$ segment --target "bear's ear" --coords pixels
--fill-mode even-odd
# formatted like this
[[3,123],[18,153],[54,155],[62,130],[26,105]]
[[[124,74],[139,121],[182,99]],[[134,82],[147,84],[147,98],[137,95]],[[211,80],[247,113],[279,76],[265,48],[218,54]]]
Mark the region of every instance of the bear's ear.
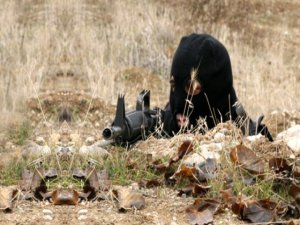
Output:
[[192,80],[188,80],[185,85],[185,92],[189,95],[194,96],[200,94],[201,90],[202,90],[202,86],[200,82],[198,80],[194,79]]

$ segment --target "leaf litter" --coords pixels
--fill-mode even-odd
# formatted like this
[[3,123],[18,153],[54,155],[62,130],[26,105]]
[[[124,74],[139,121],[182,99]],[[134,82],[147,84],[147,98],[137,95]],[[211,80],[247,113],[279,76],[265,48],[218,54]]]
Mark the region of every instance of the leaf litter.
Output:
[[[110,179],[111,172],[105,166],[101,169],[89,162],[84,169],[75,167],[68,176],[83,184],[79,187],[48,188],[47,182],[61,178],[62,174],[54,169],[45,170],[42,165],[31,170],[24,170],[20,186],[23,191],[30,192],[35,199],[47,201],[55,205],[77,205],[81,202],[88,201],[99,201],[106,199],[114,201],[119,212],[126,212],[130,210],[142,210],[149,207],[143,194],[145,189],[154,189],[162,187],[168,187],[178,190],[177,196],[184,198],[192,197],[196,199],[193,204],[187,207],[185,211],[187,220],[191,224],[205,224],[212,223],[216,215],[229,210],[236,214],[239,219],[255,223],[262,223],[288,220],[299,216],[300,191],[297,160],[289,158],[291,152],[285,152],[279,155],[275,152],[266,157],[264,148],[270,144],[265,139],[265,145],[260,144],[256,145],[243,140],[239,135],[236,141],[231,138],[233,131],[228,131],[229,124],[220,124],[215,128],[204,135],[199,134],[175,137],[171,140],[176,144],[177,148],[173,155],[165,156],[161,159],[137,147],[129,151],[124,162],[124,168],[130,173],[137,173],[141,169],[156,174],[154,178],[138,176],[131,181],[137,181],[136,190],[125,187],[115,187]],[[133,152],[140,152],[147,159],[141,164]],[[260,186],[261,182],[271,183],[270,190],[262,190],[266,187]],[[269,198],[261,198],[259,192],[266,192]],[[222,137],[223,144],[215,144]],[[282,193],[283,189],[288,190],[287,193]],[[192,160],[188,159],[192,156]]]

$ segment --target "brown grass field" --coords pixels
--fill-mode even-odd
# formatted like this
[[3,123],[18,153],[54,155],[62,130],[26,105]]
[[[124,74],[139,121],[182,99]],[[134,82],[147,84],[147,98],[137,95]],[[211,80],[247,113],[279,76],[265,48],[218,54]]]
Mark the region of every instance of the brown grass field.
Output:
[[[52,105],[48,107],[43,99],[55,93],[72,93],[85,95],[88,102],[92,99],[99,99],[100,114],[98,124],[86,130],[87,135],[98,132],[111,122],[114,115],[114,108],[119,93],[125,93],[127,109],[133,109],[137,94],[143,89],[151,89],[151,106],[164,107],[168,100],[169,90],[169,76],[172,58],[181,37],[193,32],[211,34],[221,41],[227,48],[231,58],[235,86],[237,94],[250,116],[255,118],[262,114],[270,118],[275,112],[279,114],[300,112],[300,2],[296,0],[178,0],[125,0],[121,1],[111,0],[0,0],[0,156],[4,156],[11,141],[7,135],[7,130],[28,120],[31,125],[34,118],[34,136],[43,133],[37,125],[39,121],[53,123],[52,112],[56,111],[59,104],[66,104],[73,108],[72,101],[62,102],[51,97]],[[138,214],[137,221],[126,219],[126,215],[120,215],[122,223],[118,223],[119,214],[115,213],[108,217],[112,223],[103,220],[103,224],[173,224],[185,224],[185,220],[176,214],[169,215],[160,221],[158,213],[154,219],[150,221],[146,214],[156,210],[163,210],[166,205],[172,204],[185,205],[188,199],[167,199],[168,193],[161,189],[160,199],[151,203],[145,214]],[[87,103],[81,110],[83,115],[74,126],[78,128],[86,120],[90,107]],[[266,120],[273,133],[277,133],[278,121]],[[3,222],[9,221],[13,224],[24,215],[21,211],[14,220],[5,215]],[[225,224],[232,220],[229,214],[215,224]],[[103,205],[89,209],[94,213],[108,209]],[[41,205],[33,205],[33,210],[38,216],[41,210]],[[35,223],[28,219],[23,224],[41,224],[42,219]],[[29,99],[37,99],[36,103],[30,103]],[[235,219],[233,224],[244,224]],[[33,108],[39,108],[37,114]],[[51,129],[59,129],[53,125]]]

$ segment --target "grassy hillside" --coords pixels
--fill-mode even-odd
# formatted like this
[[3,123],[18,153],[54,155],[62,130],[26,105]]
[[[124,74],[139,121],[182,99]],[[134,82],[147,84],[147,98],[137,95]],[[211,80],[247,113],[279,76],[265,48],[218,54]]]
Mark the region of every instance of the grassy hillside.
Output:
[[129,98],[128,103],[134,105],[135,97],[142,88],[152,88],[152,96],[157,96],[153,104],[162,106],[167,102],[169,88],[168,79],[172,56],[182,36],[194,32],[205,32],[210,33],[222,41],[228,49],[231,57],[235,84],[239,98],[253,117],[261,113],[267,114],[274,110],[300,110],[299,100],[300,76],[299,71],[300,59],[299,2],[294,0],[237,1],[210,1],[202,0],[178,1],[163,0],[140,1],[128,0],[123,1],[91,0],[80,1],[74,0],[63,1],[53,0],[49,1],[31,0],[1,0],[0,19],[0,97],[1,114],[5,121],[17,118],[17,113],[24,111],[25,100],[31,97],[35,97],[42,93],[62,90],[86,92],[110,102],[115,102],[118,92],[125,92]]

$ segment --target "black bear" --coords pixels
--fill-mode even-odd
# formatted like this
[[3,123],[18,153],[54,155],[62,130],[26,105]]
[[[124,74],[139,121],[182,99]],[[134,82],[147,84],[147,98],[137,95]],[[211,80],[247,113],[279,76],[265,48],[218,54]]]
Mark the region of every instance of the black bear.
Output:
[[197,126],[199,118],[204,119],[208,129],[213,128],[217,123],[229,120],[236,121],[247,121],[247,125],[243,124],[242,131],[251,135],[259,133],[263,134],[272,142],[272,137],[265,125],[261,124],[262,117],[256,122],[250,119],[240,103],[238,101],[233,85],[233,81],[230,58],[226,48],[216,39],[210,35],[206,34],[193,34],[182,38],[174,56],[171,69],[170,80],[171,89],[170,94],[169,103],[166,109],[164,119],[164,130],[170,137],[181,130],[190,129]]

